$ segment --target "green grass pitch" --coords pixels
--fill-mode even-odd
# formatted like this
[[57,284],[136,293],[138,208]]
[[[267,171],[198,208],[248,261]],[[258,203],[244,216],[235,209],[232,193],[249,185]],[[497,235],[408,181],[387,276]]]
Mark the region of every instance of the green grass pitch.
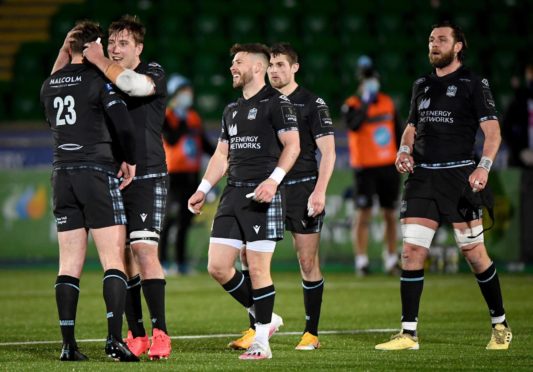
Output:
[[[91,360],[83,363],[63,363],[58,360],[61,343],[53,288],[56,272],[44,270],[1,270],[0,275],[0,371],[105,371],[116,370],[141,371],[166,370],[181,371],[252,370],[295,371],[328,371],[464,370],[501,371],[533,370],[533,276],[502,274],[501,280],[507,316],[515,335],[509,351],[486,351],[485,347],[490,337],[490,323],[487,310],[474,277],[468,274],[446,275],[426,275],[421,305],[419,331],[421,349],[417,351],[385,352],[373,350],[375,344],[387,340],[400,324],[399,278],[377,275],[362,279],[346,273],[325,273],[326,284],[320,325],[322,349],[314,351],[294,351],[304,324],[302,292],[298,273],[274,273],[276,292],[275,311],[283,317],[285,324],[271,340],[273,359],[265,361],[238,361],[239,352],[228,350],[225,345],[247,326],[247,315],[241,307],[204,273],[188,277],[172,277],[167,279],[167,323],[172,339],[173,351],[170,360],[150,361],[144,355],[140,364],[115,363],[105,356],[103,349],[106,332],[105,308],[102,297],[102,272],[91,270],[82,275],[76,330],[80,348]],[[145,324],[149,317],[145,306]]]

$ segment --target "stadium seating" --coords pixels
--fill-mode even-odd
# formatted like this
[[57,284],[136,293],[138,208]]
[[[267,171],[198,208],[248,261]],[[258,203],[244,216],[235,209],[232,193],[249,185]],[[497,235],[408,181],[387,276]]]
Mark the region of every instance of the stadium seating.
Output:
[[[469,1],[461,0],[405,2],[394,0],[334,0],[324,3],[308,0],[221,1],[217,0],[119,0],[115,1],[101,0],[61,0],[62,5],[48,15],[48,41],[39,39],[20,49],[16,60],[11,62],[3,57],[11,47],[0,41],[0,67],[12,68],[12,73],[0,75],[4,92],[14,92],[0,106],[1,119],[41,118],[43,113],[26,103],[26,93],[15,87],[22,81],[34,80],[40,83],[46,76],[66,33],[78,18],[91,18],[99,20],[105,29],[113,18],[125,13],[138,14],[147,27],[143,59],[160,61],[167,72],[179,72],[190,77],[195,84],[202,114],[217,120],[224,105],[236,96],[229,83],[230,46],[236,42],[262,42],[268,44],[283,41],[291,42],[303,58],[299,81],[328,98],[332,107],[340,107],[343,98],[355,90],[356,82],[354,72],[356,59],[363,54],[370,55],[376,62],[383,80],[383,87],[404,102],[408,102],[411,84],[415,78],[430,71],[427,55],[427,39],[430,25],[440,20],[449,18],[457,22],[465,29],[470,46],[465,63],[491,80],[499,104],[511,94],[509,82],[511,75],[520,71],[522,62],[531,57],[533,46],[533,32],[529,16],[531,12],[531,2],[526,0],[501,0]],[[12,8],[15,0],[6,0]],[[2,17],[2,3],[0,7],[0,21]],[[334,116],[339,110],[332,109]]]

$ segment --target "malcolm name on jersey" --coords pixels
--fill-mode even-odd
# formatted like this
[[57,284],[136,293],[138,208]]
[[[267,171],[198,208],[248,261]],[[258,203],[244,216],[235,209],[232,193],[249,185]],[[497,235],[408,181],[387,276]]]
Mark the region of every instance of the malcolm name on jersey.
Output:
[[73,83],[77,84],[82,82],[82,76],[78,75],[79,76],[66,76],[58,78],[51,78],[49,84],[50,85],[54,85],[73,84]]

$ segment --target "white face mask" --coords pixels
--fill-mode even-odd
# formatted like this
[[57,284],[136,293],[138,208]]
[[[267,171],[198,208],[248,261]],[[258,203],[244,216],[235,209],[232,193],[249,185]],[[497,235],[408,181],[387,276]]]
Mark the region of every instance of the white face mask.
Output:
[[193,102],[193,95],[190,91],[186,91],[181,93],[180,93],[176,96],[175,101],[175,108],[180,109],[187,109],[192,106]]
[[367,94],[373,95],[378,93],[380,88],[380,84],[378,79],[374,78],[369,78],[371,79],[365,79],[363,83],[363,87],[362,87],[364,92],[367,92]]

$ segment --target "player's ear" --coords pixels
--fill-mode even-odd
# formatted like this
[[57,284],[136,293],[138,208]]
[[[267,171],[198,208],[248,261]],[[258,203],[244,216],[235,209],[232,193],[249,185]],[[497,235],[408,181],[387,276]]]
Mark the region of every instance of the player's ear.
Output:
[[296,73],[299,69],[300,66],[299,63],[294,63],[291,67],[292,73]]

